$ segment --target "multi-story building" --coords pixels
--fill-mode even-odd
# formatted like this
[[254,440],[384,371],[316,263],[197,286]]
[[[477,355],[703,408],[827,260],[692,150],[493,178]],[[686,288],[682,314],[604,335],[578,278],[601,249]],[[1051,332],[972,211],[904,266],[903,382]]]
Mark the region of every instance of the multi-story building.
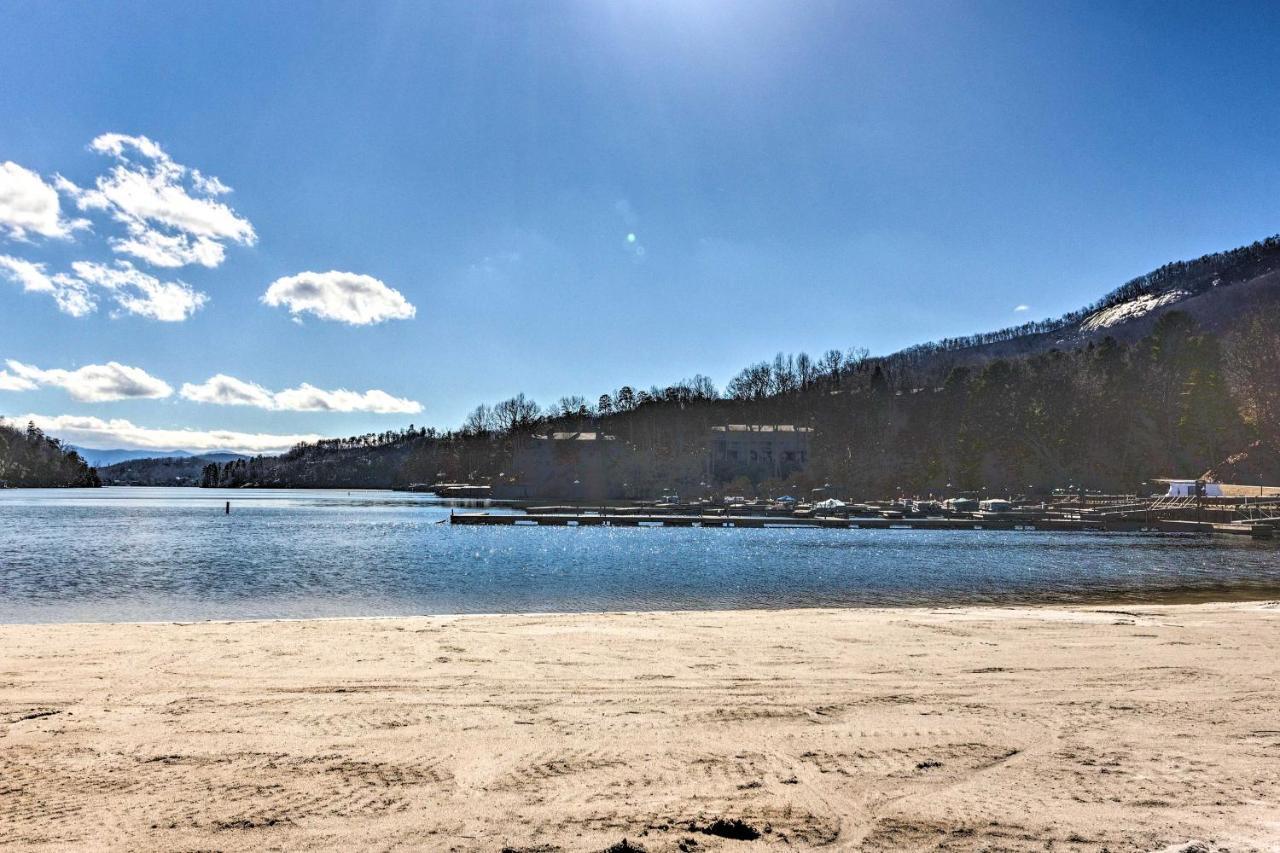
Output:
[[514,451],[511,479],[498,490],[503,497],[540,499],[593,500],[620,497],[620,486],[612,474],[619,455],[621,442],[616,441],[614,436],[601,433],[579,431],[525,436],[518,438]]
[[710,466],[712,475],[724,480],[741,475],[761,479],[769,477],[780,478],[805,469],[808,459],[811,428],[791,425],[727,424],[712,427],[710,442]]

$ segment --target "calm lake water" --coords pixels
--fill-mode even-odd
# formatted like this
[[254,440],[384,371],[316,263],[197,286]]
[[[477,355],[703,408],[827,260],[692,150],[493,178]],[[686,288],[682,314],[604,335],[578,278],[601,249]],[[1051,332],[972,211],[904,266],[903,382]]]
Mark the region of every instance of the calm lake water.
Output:
[[1156,601],[1280,597],[1280,551],[1274,543],[1133,534],[1063,534],[1030,532],[768,529],[763,530],[448,526],[451,504],[423,495],[365,491],[268,491],[141,488],[106,488],[98,490],[0,490],[0,622],[202,619],[459,613],[1104,601]]

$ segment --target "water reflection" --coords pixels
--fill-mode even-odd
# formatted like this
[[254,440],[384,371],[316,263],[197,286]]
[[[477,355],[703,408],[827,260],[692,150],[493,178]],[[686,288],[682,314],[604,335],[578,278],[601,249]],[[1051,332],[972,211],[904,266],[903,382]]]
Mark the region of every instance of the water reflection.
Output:
[[443,502],[425,495],[368,491],[122,489],[0,491],[0,621],[134,620],[642,609],[761,608],[858,605],[1191,600],[1280,596],[1280,551],[1272,543],[1146,535],[971,531],[453,527],[445,523],[450,510],[467,502]]

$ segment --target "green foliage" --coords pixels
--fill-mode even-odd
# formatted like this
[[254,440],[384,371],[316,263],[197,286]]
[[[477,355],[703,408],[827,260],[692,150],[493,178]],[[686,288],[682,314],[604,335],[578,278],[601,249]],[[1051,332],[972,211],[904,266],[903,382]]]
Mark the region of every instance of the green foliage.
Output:
[[89,466],[76,452],[63,449],[59,440],[45,436],[40,429],[29,423],[24,431],[4,422],[0,422],[0,487],[98,487],[100,483],[95,469]]

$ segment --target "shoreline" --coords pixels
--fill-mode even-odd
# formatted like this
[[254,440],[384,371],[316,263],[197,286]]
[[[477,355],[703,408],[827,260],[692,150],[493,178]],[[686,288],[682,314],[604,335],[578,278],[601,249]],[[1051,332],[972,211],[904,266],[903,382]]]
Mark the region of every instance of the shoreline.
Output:
[[[1280,692],[1280,600],[1178,605],[1068,605],[461,615],[236,621],[0,625],[0,837],[24,849],[213,849],[406,847],[437,850],[599,853],[625,838],[649,851],[981,849],[1149,851],[1214,840],[1208,850],[1269,850],[1280,844],[1280,739],[1273,698]],[[760,835],[750,843],[715,835],[736,820]]]
[[1204,596],[1195,595],[1192,591],[1172,592],[1169,597],[1140,598],[1104,598],[1055,601],[1016,600],[1004,602],[907,603],[899,604],[827,604],[807,606],[732,608],[687,608],[541,611],[455,611],[451,612],[357,615],[213,617],[205,619],[84,620],[76,621],[0,621],[0,629],[13,627],[94,626],[178,626],[329,622],[387,621],[425,619],[518,618],[547,618],[600,616],[778,614],[812,614],[817,613],[985,610],[996,611],[1006,610],[1031,611],[1066,609],[1087,610],[1102,608],[1167,608],[1213,606],[1263,605],[1280,601],[1280,585],[1274,590],[1254,595],[1252,591],[1239,597],[1223,597],[1219,591],[1205,591]]

